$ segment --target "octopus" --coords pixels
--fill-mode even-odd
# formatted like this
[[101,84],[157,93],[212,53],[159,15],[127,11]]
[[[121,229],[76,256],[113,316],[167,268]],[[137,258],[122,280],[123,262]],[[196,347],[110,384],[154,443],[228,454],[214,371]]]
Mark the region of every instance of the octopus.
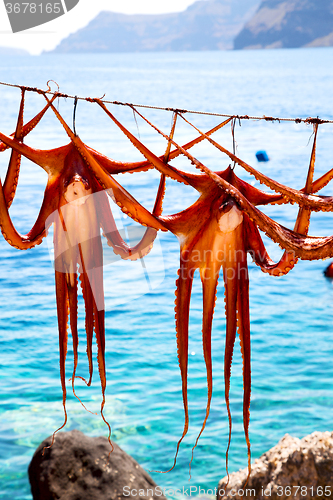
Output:
[[[112,160],[85,145],[68,126],[52,103],[56,95],[32,121],[23,127],[24,91],[22,97],[16,132],[10,136],[0,133],[1,149],[12,148],[12,153],[4,186],[0,185],[0,222],[2,234],[9,244],[18,249],[27,250],[41,243],[51,225],[54,224],[55,280],[59,336],[60,374],[63,395],[64,421],[56,432],[63,428],[67,423],[65,365],[67,350],[69,319],[73,342],[74,364],[71,380],[74,395],[82,402],[76,394],[74,386],[75,378],[80,378],[89,386],[92,380],[93,368],[92,351],[93,335],[95,331],[98,350],[97,355],[102,391],[101,416],[108,426],[110,441],[111,429],[104,416],[106,380],[103,274],[103,256],[100,229],[115,253],[123,259],[135,260],[149,254],[158,230],[168,230],[155,218],[161,213],[164,191],[164,182],[158,189],[155,205],[151,213],[140,205],[110,174],[144,171],[154,167],[150,162],[123,163]],[[49,175],[42,205],[36,221],[29,233],[22,235],[17,232],[10,218],[8,210],[15,195],[22,155],[41,167]],[[40,120],[49,106],[53,109],[71,139],[70,144],[51,150],[38,150],[23,144],[23,139]],[[117,229],[108,200],[109,194],[124,213],[147,228],[141,240],[133,247],[129,247]],[[89,380],[76,376],[78,361],[78,329],[77,322],[78,278],[81,285],[86,310],[85,327],[87,339],[87,354],[89,365]],[[171,142],[160,161],[165,162],[179,155],[178,150],[170,151]],[[183,147],[188,149],[204,139],[201,135]],[[208,136],[219,129],[220,125],[207,132]]]
[[[29,249],[42,242],[52,224],[54,229],[55,276],[59,339],[61,385],[63,394],[64,422],[54,434],[65,426],[67,421],[65,364],[67,351],[69,321],[73,340],[74,366],[71,379],[73,391],[76,397],[74,384],[78,362],[78,336],[77,313],[78,281],[80,281],[85,305],[85,327],[87,338],[87,354],[89,365],[89,379],[81,378],[87,385],[91,384],[93,371],[92,346],[94,331],[96,336],[98,368],[102,392],[101,415],[109,430],[110,445],[111,428],[104,415],[106,380],[105,351],[105,314],[104,309],[102,231],[113,251],[123,259],[135,260],[144,256],[151,250],[158,230],[171,232],[178,238],[180,246],[180,264],[176,286],[175,314],[178,358],[182,382],[182,393],[185,418],[183,432],[178,442],[172,469],[175,465],[180,446],[189,428],[188,395],[188,359],[189,313],[192,286],[195,270],[199,270],[203,293],[203,321],[202,326],[203,352],[207,373],[207,402],[205,418],[192,451],[192,455],[209,417],[213,387],[211,334],[219,275],[222,268],[225,294],[226,332],[224,362],[225,396],[229,425],[229,437],[226,455],[227,470],[232,428],[230,401],[231,368],[237,329],[239,333],[243,363],[243,424],[248,453],[248,470],[251,471],[251,455],[249,431],[251,386],[251,353],[250,338],[248,252],[263,272],[276,276],[286,275],[294,266],[298,259],[312,259],[333,257],[333,236],[321,237],[308,236],[311,211],[333,211],[333,197],[314,195],[333,178],[333,169],[318,179],[313,180],[318,124],[314,128],[314,139],[305,187],[301,190],[293,189],[269,178],[244,162],[212,139],[212,134],[231,121],[231,117],[204,134],[188,121],[200,133],[196,138],[181,147],[173,140],[177,117],[186,118],[179,112],[175,113],[170,135],[164,134],[133,107],[134,111],[167,140],[166,152],[159,157],[152,152],[116,119],[100,99],[94,100],[108,115],[144,157],[144,161],[128,163],[112,160],[86,145],[64,120],[53,104],[57,94],[50,101],[46,95],[47,105],[29,124],[23,125],[24,90],[22,96],[16,131],[10,137],[0,132],[0,149],[12,148],[12,153],[4,186],[0,183],[0,222],[2,234],[9,244],[20,250]],[[14,198],[22,155],[42,168],[48,176],[43,202],[35,224],[27,234],[22,235],[16,231],[9,214],[10,204]],[[38,122],[49,107],[53,110],[70,139],[69,144],[51,150],[37,150],[23,143],[23,139]],[[239,178],[231,166],[217,172],[211,170],[189,153],[189,149],[203,140],[208,141],[274,192],[266,193]],[[142,206],[112,175],[145,171],[153,168],[160,172],[161,178],[152,212]],[[176,214],[162,216],[162,209],[166,177],[192,187],[199,193],[199,197],[193,205]],[[146,228],[144,235],[134,247],[130,247],[123,239],[117,228],[108,200],[109,195],[123,212]],[[273,220],[256,207],[272,203],[298,203],[299,209],[294,230],[286,228]],[[284,252],[278,263],[273,262],[265,249],[259,229],[283,248]],[[173,167],[169,162],[180,154],[185,155],[202,173],[187,173]]]
[[[315,197],[311,195],[326,185],[333,176],[333,170],[313,182],[318,124],[315,125],[314,140],[305,187],[300,192],[286,187],[260,174],[231,153],[230,157],[260,179],[264,179],[279,194],[272,194],[261,191],[237,177],[230,166],[222,172],[212,172],[200,162],[154,126],[153,127],[202,170],[203,174],[186,173],[160,161],[157,157],[149,159],[162,175],[191,186],[200,193],[200,197],[192,206],[177,214],[159,216],[158,220],[179,239],[180,247],[180,266],[176,283],[175,314],[178,358],[181,374],[185,420],[183,434],[178,442],[173,466],[170,470],[174,467],[181,442],[187,433],[189,425],[188,402],[187,394],[189,313],[192,284],[195,270],[199,270],[203,292],[203,322],[202,326],[203,352],[207,373],[208,400],[205,419],[192,451],[192,462],[193,452],[204,429],[209,415],[213,388],[211,342],[212,323],[215,305],[219,273],[222,267],[225,293],[226,335],[224,362],[225,396],[229,422],[229,439],[226,455],[227,473],[228,469],[228,455],[231,439],[232,422],[230,407],[230,387],[231,367],[237,328],[239,333],[243,363],[244,396],[243,401],[243,423],[248,452],[248,469],[250,475],[251,461],[249,430],[251,382],[249,296],[249,281],[246,255],[248,252],[263,272],[276,276],[286,275],[296,264],[298,257],[310,259],[320,257],[323,251],[332,254],[332,238],[307,237],[309,226],[311,210],[331,203],[331,198]],[[284,228],[259,211],[256,206],[271,203],[284,203],[288,201],[295,201],[301,204],[293,232]],[[277,264],[271,260],[263,244],[258,227],[286,250]],[[102,102],[98,103],[141,153],[148,158],[145,146],[115,118]],[[215,141],[197,129],[202,136],[216,145]],[[149,121],[135,109],[138,115],[151,125]],[[308,251],[306,244],[311,241]]]

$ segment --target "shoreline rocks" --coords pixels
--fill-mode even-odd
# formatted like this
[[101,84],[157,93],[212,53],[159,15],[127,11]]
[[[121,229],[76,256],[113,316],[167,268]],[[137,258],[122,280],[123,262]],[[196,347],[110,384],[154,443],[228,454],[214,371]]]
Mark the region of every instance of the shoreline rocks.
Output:
[[301,439],[292,437],[287,434],[280,440],[278,444],[264,454],[252,464],[252,471],[248,482],[245,487],[248,472],[246,468],[230,475],[227,487],[227,476],[219,482],[217,500],[253,498],[257,500],[318,500],[333,497],[333,432],[315,432]]
[[[56,434],[55,441],[51,448],[43,449],[51,444],[51,436],[43,441],[37,449],[28,468],[29,477],[33,500],[116,500],[126,498],[144,498],[148,500],[166,500],[161,490],[152,479],[133,458],[123,451],[117,444],[113,443],[114,449],[111,454],[110,445],[106,437],[89,437],[77,430],[67,432],[60,432]],[[130,494],[135,490],[137,494]]]

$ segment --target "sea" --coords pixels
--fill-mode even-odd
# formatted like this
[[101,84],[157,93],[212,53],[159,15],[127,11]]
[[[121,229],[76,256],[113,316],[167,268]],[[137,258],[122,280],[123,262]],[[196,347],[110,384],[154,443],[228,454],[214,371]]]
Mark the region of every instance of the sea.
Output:
[[[173,118],[171,108],[198,112],[184,115],[199,129],[207,131],[225,119],[218,114],[254,117],[235,121],[235,147],[238,156],[273,179],[297,189],[304,187],[313,141],[313,125],[292,121],[262,120],[258,117],[333,119],[333,48],[291,49],[287,50],[101,54],[44,54],[40,56],[0,57],[0,130],[9,136],[15,129],[20,102],[20,89],[2,83],[57,90],[69,96],[88,97],[146,106],[138,110],[165,133],[169,133]],[[172,233],[158,233],[152,252],[140,262],[120,261],[104,243],[104,270],[107,380],[105,416],[112,426],[112,438],[147,471],[166,471],[172,467],[177,443],[183,431],[184,417],[177,352],[174,314],[175,282],[179,265],[179,243]],[[322,274],[330,261],[301,261],[284,277],[268,276],[253,264],[249,255],[252,383],[250,433],[252,461],[276,444],[286,433],[299,438],[315,431],[331,431],[333,422],[333,283]],[[32,500],[27,469],[36,447],[63,424],[62,392],[60,383],[58,335],[53,262],[52,230],[42,244],[29,251],[16,250],[0,237],[0,500]],[[228,439],[228,422],[224,396],[223,368],[226,324],[223,279],[220,275],[212,334],[214,392],[209,420],[194,452],[190,480],[189,471],[192,449],[205,417],[207,398],[206,372],[202,350],[202,293],[200,277],[195,272],[190,310],[189,389],[190,427],[182,443],[175,468],[167,473],[149,472],[168,498],[191,496],[213,496],[219,480],[226,475],[225,458]],[[78,100],[75,116],[75,131],[87,145],[117,161],[131,162],[145,159],[96,103]],[[107,436],[108,430],[99,413],[102,396],[94,344],[94,374],[91,388],[77,378],[76,393],[93,414],[86,411],[72,393],[70,379],[73,368],[73,351],[70,331],[66,364],[68,421],[65,430],[77,429],[91,436]],[[47,179],[45,170],[23,158],[17,192],[9,213],[18,232],[28,233],[39,214]],[[233,424],[229,464],[231,473],[248,465],[242,418],[242,358],[237,338],[233,362],[230,393]],[[108,104],[111,113],[156,154],[163,155],[167,141],[125,105]],[[135,174],[120,174],[115,177],[148,211],[153,208],[160,174],[153,170]],[[51,110],[24,140],[29,146],[44,150],[68,144],[68,137]],[[193,204],[199,195],[193,188],[168,179],[163,214],[176,214]],[[319,125],[317,144],[315,179],[332,168],[333,123]],[[224,170],[230,163],[228,157],[205,141],[191,151],[199,160],[213,170]],[[297,215],[297,205],[272,205],[261,209],[278,223],[292,229]],[[80,295],[78,309],[80,334],[78,376],[87,376],[84,302]],[[333,215],[321,212],[312,214],[309,235],[333,235]],[[46,105],[43,95],[27,91],[25,106],[25,121],[30,119]],[[198,135],[194,129],[178,117],[175,134],[176,143],[184,144]],[[73,127],[74,99],[61,97],[55,105],[69,125]],[[135,223],[111,205],[118,227],[129,236]],[[214,139],[229,150],[233,148],[230,123],[215,134]],[[283,251],[263,234],[264,243],[272,259],[279,261]],[[186,171],[198,172],[187,158],[180,157],[171,164]],[[0,175],[3,183],[9,159],[9,150],[0,154]],[[235,174],[258,188],[258,182],[237,165]],[[258,164],[255,154],[259,150],[265,150],[270,161]],[[328,185],[321,194],[332,194],[332,185]]]

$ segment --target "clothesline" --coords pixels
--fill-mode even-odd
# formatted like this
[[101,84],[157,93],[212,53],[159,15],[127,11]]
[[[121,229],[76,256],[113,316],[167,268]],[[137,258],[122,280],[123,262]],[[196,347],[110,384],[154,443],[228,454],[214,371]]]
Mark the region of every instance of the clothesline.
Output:
[[[103,103],[117,105],[132,107],[161,110],[174,112],[195,114],[230,118],[234,118],[240,120],[263,120],[272,122],[275,121],[282,122],[280,121],[290,122],[312,124],[316,124],[333,123],[333,120],[320,119],[319,117],[297,118],[289,118],[266,116],[254,116],[233,114],[234,115],[204,111],[181,109],[169,107],[164,107],[149,105],[129,103],[118,101],[110,101],[104,99],[105,94],[100,98],[83,97],[75,96],[59,92],[59,85],[51,79],[47,83],[48,89],[44,90],[34,87],[25,86],[3,82],[0,82],[0,85],[18,88],[27,91],[35,92],[41,94],[57,95],[59,97],[68,98],[78,100],[83,100],[89,102],[93,102],[97,99],[101,100]],[[55,83],[58,87],[58,91],[52,93],[49,83],[51,82]]]

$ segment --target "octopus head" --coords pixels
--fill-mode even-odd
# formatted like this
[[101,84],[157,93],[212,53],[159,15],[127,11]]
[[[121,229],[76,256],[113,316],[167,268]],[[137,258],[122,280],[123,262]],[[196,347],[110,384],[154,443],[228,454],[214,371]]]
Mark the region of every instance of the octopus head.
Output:
[[228,200],[227,202],[220,207],[220,213],[218,223],[219,228],[222,233],[228,233],[234,231],[243,221],[243,215],[240,209],[238,208],[236,203],[232,200]]
[[65,200],[69,203],[73,203],[76,205],[81,205],[85,203],[88,195],[92,194],[92,189],[88,181],[80,176],[81,175],[76,174],[70,179],[64,183],[64,196]]

